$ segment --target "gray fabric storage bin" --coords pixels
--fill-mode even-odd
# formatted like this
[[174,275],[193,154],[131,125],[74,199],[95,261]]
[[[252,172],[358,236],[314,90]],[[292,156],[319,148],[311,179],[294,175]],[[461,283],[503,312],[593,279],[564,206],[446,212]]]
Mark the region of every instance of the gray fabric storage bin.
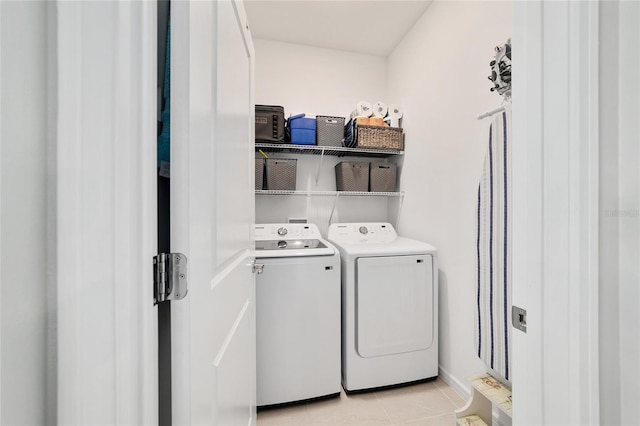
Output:
[[369,162],[340,162],[335,166],[336,178],[336,187],[338,191],[355,191],[364,192],[368,191],[369,179]]
[[259,157],[261,158],[255,158],[255,190],[261,190],[263,189],[264,167],[264,158]]
[[270,158],[265,160],[266,164],[266,181],[267,185],[266,189],[271,190],[296,190],[296,175],[297,159],[274,159]]
[[392,192],[396,191],[397,173],[397,165],[393,163],[383,162],[372,162],[370,168],[370,192]]
[[316,116],[316,128],[317,136],[316,140],[318,146],[336,146],[340,147],[343,146],[344,134],[344,125],[345,119],[344,117],[324,116]]

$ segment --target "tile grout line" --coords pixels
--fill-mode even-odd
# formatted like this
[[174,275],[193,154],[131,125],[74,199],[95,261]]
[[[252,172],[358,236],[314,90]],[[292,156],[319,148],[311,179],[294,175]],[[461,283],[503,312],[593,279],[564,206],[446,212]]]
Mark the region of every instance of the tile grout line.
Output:
[[[417,418],[415,419],[407,420],[397,424],[394,424],[394,426],[400,426],[404,425],[418,421],[424,420],[433,419],[440,417],[444,417],[449,416],[454,414],[452,413],[442,413],[444,414],[439,414],[431,416]],[[454,419],[455,421],[455,417],[454,415]]]
[[395,425],[395,423],[391,418],[391,417],[384,406],[381,402],[378,397],[378,392],[374,392],[375,399],[377,404],[381,407],[387,417],[388,420],[390,425]]
[[436,382],[436,387],[454,406],[454,412],[459,408],[457,403],[450,398],[444,390],[440,388]]

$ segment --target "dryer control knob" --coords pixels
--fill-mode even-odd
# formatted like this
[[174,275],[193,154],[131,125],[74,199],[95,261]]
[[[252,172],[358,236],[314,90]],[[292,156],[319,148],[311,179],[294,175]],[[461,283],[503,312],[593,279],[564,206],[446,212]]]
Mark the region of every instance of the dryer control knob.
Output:
[[367,234],[368,232],[368,231],[367,227],[363,226],[362,225],[359,229],[359,232],[362,234]]
[[282,227],[277,230],[278,235],[282,236],[286,235],[288,231],[287,230],[285,227]]

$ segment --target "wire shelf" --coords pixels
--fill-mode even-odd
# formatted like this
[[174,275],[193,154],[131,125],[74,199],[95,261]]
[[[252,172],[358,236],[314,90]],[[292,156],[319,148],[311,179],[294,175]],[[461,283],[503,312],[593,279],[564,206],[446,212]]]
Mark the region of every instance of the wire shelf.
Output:
[[404,151],[360,148],[354,148],[327,146],[307,145],[281,144],[274,144],[256,143],[254,148],[260,149],[266,152],[282,152],[298,154],[307,154],[339,156],[356,156],[379,157],[384,157],[404,154]]
[[372,196],[395,197],[399,197],[404,196],[404,191],[398,192],[373,192],[351,191],[301,191],[267,190],[256,190],[256,195],[281,195],[326,196]]

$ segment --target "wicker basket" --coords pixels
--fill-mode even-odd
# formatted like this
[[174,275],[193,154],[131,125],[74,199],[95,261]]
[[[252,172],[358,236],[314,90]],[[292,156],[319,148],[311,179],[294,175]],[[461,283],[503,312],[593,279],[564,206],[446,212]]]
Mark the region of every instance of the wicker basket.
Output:
[[404,136],[400,128],[374,126],[358,125],[357,128],[357,148],[365,148],[387,150],[393,150],[400,151],[404,150]]

